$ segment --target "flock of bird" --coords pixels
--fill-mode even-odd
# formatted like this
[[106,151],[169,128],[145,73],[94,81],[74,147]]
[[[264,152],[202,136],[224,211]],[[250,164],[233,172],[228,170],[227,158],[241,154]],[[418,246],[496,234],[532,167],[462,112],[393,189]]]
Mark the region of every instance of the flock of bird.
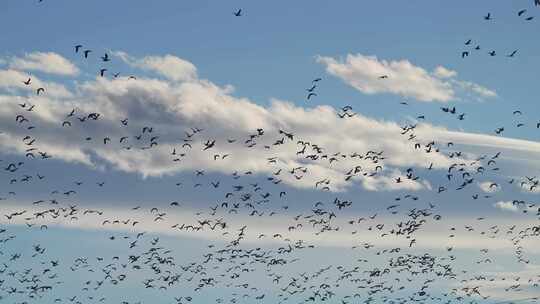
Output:
[[[320,176],[311,188],[322,195],[306,209],[298,210],[287,186],[282,183],[285,176],[299,181],[312,174],[307,164],[316,163],[328,166],[347,160],[355,164],[343,172],[341,178],[349,183],[361,177],[378,178],[387,168],[386,161],[392,156],[378,150],[356,151],[334,151],[335,147],[326,147],[309,138],[300,138],[293,130],[257,128],[243,138],[207,138],[205,127],[193,126],[170,152],[170,166],[181,163],[190,155],[200,155],[219,163],[235,156],[217,150],[217,143],[236,145],[249,151],[259,144],[276,155],[265,159],[273,174],[262,177],[255,171],[234,171],[228,176],[216,177],[203,169],[195,170],[190,178],[174,184],[171,188],[191,188],[202,194],[211,193],[219,198],[217,203],[193,212],[184,206],[183,199],[146,205],[134,205],[119,215],[106,208],[89,208],[77,203],[78,194],[86,188],[94,192],[106,190],[112,182],[99,180],[90,182],[75,178],[72,183],[48,189],[48,195],[33,196],[32,186],[49,182],[49,177],[35,170],[55,157],[53,153],[42,149],[38,138],[33,135],[32,113],[40,110],[41,105],[31,103],[31,95],[27,103],[19,104],[20,112],[12,119],[13,127],[22,129],[29,134],[19,139],[27,147],[20,159],[0,162],[6,182],[0,192],[0,201],[29,201],[26,205],[1,207],[0,236],[0,303],[112,303],[107,292],[131,284],[146,291],[170,297],[167,303],[383,303],[479,303],[493,299],[489,292],[492,285],[503,286],[505,293],[519,301],[538,302],[540,296],[520,296],[524,290],[539,294],[540,274],[522,276],[469,269],[463,265],[478,267],[497,265],[497,251],[487,248],[462,256],[455,252],[459,247],[457,239],[470,237],[505,242],[511,245],[515,262],[524,267],[538,262],[525,248],[540,237],[540,204],[516,199],[510,204],[530,220],[510,225],[491,222],[483,215],[464,225],[448,223],[435,200],[442,195],[460,196],[466,188],[474,193],[467,199],[492,201],[503,184],[490,181],[487,193],[480,194],[474,187],[481,181],[503,176],[499,164],[501,152],[471,157],[457,148],[453,142],[441,142],[431,138],[420,138],[416,131],[418,124],[405,124],[398,132],[418,154],[438,154],[455,161],[443,170],[434,169],[434,163],[426,163],[424,168],[410,167],[392,178],[392,183],[420,182],[437,173],[444,180],[423,197],[413,191],[403,191],[363,216],[352,215],[353,206],[362,204],[362,197],[349,198],[332,190],[334,180]],[[101,255],[60,258],[49,254],[56,245],[46,242],[13,246],[21,236],[21,228],[38,236],[53,233],[51,225],[90,222],[97,223],[104,240],[122,249],[111,255],[104,247]],[[81,137],[80,144],[90,143],[111,146],[126,151],[139,149],[153,151],[160,148],[159,126],[143,126],[135,133],[116,138],[105,135],[101,138]],[[164,227],[169,235],[213,235],[203,253],[190,260],[170,242],[163,241],[159,234],[144,230],[154,226]],[[318,240],[343,234],[351,238],[350,252],[340,257],[320,257]],[[75,108],[66,112],[63,120],[56,123],[63,128],[85,127],[90,123],[98,124],[108,113],[86,112]],[[442,229],[440,237],[446,245],[438,251],[417,246],[434,226]],[[524,176],[509,178],[504,183],[517,185],[525,192],[533,193],[540,189],[540,178]],[[281,148],[295,146],[295,156],[307,165],[290,167],[279,161]],[[275,219],[286,221],[281,226],[265,231],[255,223]],[[345,105],[336,114],[343,119],[355,119],[352,105]],[[453,107],[442,107],[442,112],[464,120],[466,114]],[[315,97],[321,78],[315,78],[307,90],[307,99]],[[74,51],[87,60],[93,52],[78,43]],[[137,296],[125,294],[121,304],[141,303]],[[22,185],[27,189],[24,198],[10,187]],[[124,127],[138,123],[127,117],[117,122]],[[47,87],[35,87],[35,95],[47,94]],[[208,301],[216,290],[227,290],[227,296],[219,295]],[[69,284],[68,296],[60,296],[58,290]],[[107,77],[108,68],[100,67],[99,77]],[[109,54],[100,57],[102,64],[112,61]],[[176,214],[189,214],[189,219],[179,221]],[[235,220],[239,218],[253,219],[255,224]],[[32,78],[19,80],[32,87]],[[520,118],[522,113],[517,109],[511,116]],[[505,128],[501,126],[494,131],[500,135]],[[240,8],[233,15],[243,16]],[[426,119],[424,115],[417,115],[418,120]],[[517,15],[527,16],[525,9]],[[489,13],[485,20],[494,19]],[[518,121],[516,127],[526,126]]]
[[[469,39],[463,44],[470,49],[468,49],[461,52],[461,57],[463,58],[467,57],[471,55],[473,51],[480,51],[481,47],[478,43],[475,44],[472,39]],[[517,16],[525,21],[532,21],[534,18],[534,16],[528,14],[528,9],[522,9],[517,12]],[[519,50],[516,49],[506,54],[506,57],[511,58],[515,57]],[[483,17],[485,21],[490,21],[494,20],[493,16],[489,13]],[[487,54],[492,57],[498,56],[496,50],[490,50]],[[536,6],[540,5],[540,0],[535,0],[534,4]]]

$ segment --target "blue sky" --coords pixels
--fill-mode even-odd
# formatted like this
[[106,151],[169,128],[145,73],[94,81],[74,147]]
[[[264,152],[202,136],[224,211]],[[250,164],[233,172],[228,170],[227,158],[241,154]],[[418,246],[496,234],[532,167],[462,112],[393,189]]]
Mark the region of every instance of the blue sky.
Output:
[[[74,295],[83,303],[155,303],[189,303],[174,297],[191,296],[193,303],[297,303],[308,299],[320,284],[327,283],[336,296],[316,301],[334,303],[358,303],[351,296],[359,292],[361,303],[400,302],[411,297],[430,304],[464,300],[483,303],[540,296],[537,273],[540,268],[537,234],[526,235],[538,226],[537,190],[540,153],[537,81],[540,43],[537,38],[540,9],[530,1],[271,1],[160,1],[156,3],[133,1],[6,0],[0,6],[0,160],[0,232],[0,241],[13,234],[0,248],[0,264],[8,265],[0,278],[0,299],[11,302],[69,303]],[[427,255],[452,266],[455,276],[437,276],[435,272],[416,277],[398,272],[369,281],[365,273],[384,267],[401,253],[387,251],[397,246],[409,257]],[[147,250],[158,250],[160,257],[173,256],[176,265],[162,265],[161,271],[181,274],[180,284],[165,290],[143,288],[145,279],[154,278],[157,285],[167,282],[147,268],[137,270],[122,266],[131,256]],[[31,266],[45,285],[53,282],[41,272],[52,260],[61,259],[55,288],[38,299],[29,297],[27,285],[13,280]],[[217,260],[245,224],[249,232],[236,249],[266,251],[261,259],[284,257],[286,266],[270,266],[251,256],[248,260],[229,256]],[[398,223],[407,221],[419,210],[426,210],[425,225],[413,234],[416,245],[410,245],[411,237],[393,235]],[[228,223],[222,231],[178,231],[171,225],[194,224],[203,219]],[[286,285],[329,265],[327,277],[315,277],[298,284],[300,292],[286,295]],[[117,285],[102,274],[109,260],[116,275],[126,274],[128,278]],[[343,280],[341,267],[358,268],[357,282]],[[285,255],[279,251],[299,241],[314,245]],[[39,218],[33,213],[53,209],[63,214],[57,218]],[[321,210],[337,214],[325,226],[310,221],[323,218]],[[87,60],[73,50],[77,43],[93,51]],[[219,281],[199,291],[198,284],[211,276]],[[354,116],[341,119],[336,115],[348,104]],[[236,278],[229,278],[238,264],[250,269]],[[294,133],[294,140],[275,145],[284,136],[279,130]],[[299,153],[298,139],[311,142],[306,154]],[[32,257],[35,244],[47,247],[46,254]],[[127,248],[139,232],[146,232],[135,249]],[[317,77],[316,96],[307,100],[307,91]],[[456,190],[465,179],[464,171],[474,178],[463,190]],[[81,256],[91,261],[81,270],[74,271]],[[90,113],[99,113],[99,120],[78,121]],[[105,281],[99,292],[81,289]],[[369,161],[370,151],[381,152],[381,160]],[[360,173],[344,181],[353,167],[361,166]],[[103,224],[104,220],[128,220],[128,224]],[[15,286],[27,292],[16,296],[8,291]],[[216,146],[203,151],[205,142],[216,140]],[[353,224],[347,222],[370,216],[375,219]],[[397,290],[378,291],[377,282]],[[313,160],[303,157],[310,153],[326,157]],[[456,108],[456,114],[444,113],[441,107]],[[339,209],[335,200],[353,202]],[[53,158],[41,160],[38,152],[46,152]],[[28,212],[8,220],[10,214],[23,210]],[[419,292],[425,284],[430,286],[428,296]],[[108,53],[112,62],[102,62],[99,57]],[[419,179],[406,178],[408,168]],[[30,121],[19,123],[16,115],[22,115]],[[16,252],[21,254],[19,261],[9,261]],[[36,97],[36,88],[43,87],[46,92]],[[210,263],[203,263],[208,252],[213,254]],[[438,152],[427,151],[432,140]],[[35,160],[26,154],[34,146]],[[233,13],[241,7],[243,14],[237,18]],[[159,245],[150,244],[155,236],[160,238]],[[313,143],[325,152],[314,153]],[[101,210],[102,216],[83,211]],[[100,68],[106,68],[105,77],[99,77]],[[403,135],[401,127],[414,125]],[[477,285],[481,294],[469,293]],[[152,134],[141,130],[153,126]],[[367,266],[357,259],[370,259]],[[119,122],[128,117],[128,127]],[[75,108],[75,117],[66,116]],[[31,85],[21,83],[31,77]],[[7,170],[12,162],[17,170]],[[492,20],[483,19],[490,12]]]

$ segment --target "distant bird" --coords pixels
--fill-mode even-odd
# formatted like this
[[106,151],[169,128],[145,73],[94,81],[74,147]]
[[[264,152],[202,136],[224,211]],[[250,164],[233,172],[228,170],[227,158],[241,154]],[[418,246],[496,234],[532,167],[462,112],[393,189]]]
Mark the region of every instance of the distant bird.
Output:
[[31,78],[28,78],[28,80],[22,82],[26,85],[30,85],[31,83]]
[[100,69],[100,76],[103,77],[104,77],[104,75],[107,70],[108,69],[102,68],[104,69]]
[[524,19],[527,21],[530,21],[534,19],[534,16],[531,16]]
[[513,52],[507,55],[507,57],[514,57],[515,55],[518,51],[519,50],[514,50]]
[[489,12],[485,17],[484,15],[484,19],[487,20],[492,20],[491,15]]
[[103,62],[107,62],[110,61],[110,58],[108,54],[106,53],[105,52],[104,56],[101,57],[101,58]]
[[89,53],[93,52],[90,50],[85,50],[84,53],[84,57],[87,58],[88,58]]
[[309,93],[307,97],[308,101],[311,97],[316,96],[318,95],[315,93]]
[[469,56],[469,52],[468,51],[464,51],[461,53],[461,57],[464,58]]
[[487,53],[491,56],[496,56],[496,51],[495,52],[494,50]]
[[36,92],[38,96],[39,95],[41,94],[39,93],[44,93],[45,91],[45,89],[41,87],[39,88],[38,88]]
[[472,40],[470,39],[466,41],[465,44],[466,45],[470,45],[472,42]]
[[317,86],[314,84],[311,88],[307,89],[306,90],[306,91],[311,92],[313,92],[316,88]]
[[242,9],[238,9],[238,11],[234,12],[234,15],[238,17],[241,16],[242,16]]
[[75,52],[78,53],[79,51],[83,46],[84,45],[79,45],[81,44],[75,46]]
[[518,12],[518,16],[522,16],[527,10],[525,9],[523,9]]
[[312,83],[318,82],[322,80],[322,78],[317,78],[313,80],[312,79]]
[[383,75],[378,77],[380,78],[378,79],[387,79],[388,77],[388,75]]

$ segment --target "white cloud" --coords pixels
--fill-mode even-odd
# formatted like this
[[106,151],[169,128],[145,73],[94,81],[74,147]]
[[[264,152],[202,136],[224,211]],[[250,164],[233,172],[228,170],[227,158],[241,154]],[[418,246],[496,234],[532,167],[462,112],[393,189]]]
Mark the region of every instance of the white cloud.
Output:
[[497,93],[494,91],[482,86],[472,82],[464,81],[453,80],[452,82],[456,87],[460,88],[464,91],[474,96],[475,94],[479,99],[486,98],[492,98],[497,97]]
[[500,201],[496,203],[495,202],[494,206],[499,209],[506,211],[517,212],[519,211],[519,208],[511,202],[504,201]]
[[26,54],[23,58],[15,57],[10,60],[9,67],[11,69],[27,71],[39,71],[51,74],[64,75],[71,76],[79,74],[79,69],[67,59],[58,54],[51,52],[34,52]]
[[[10,69],[6,70],[0,70],[0,89],[4,89],[13,94],[22,91],[30,92],[34,95],[36,94],[36,90],[41,87],[45,88],[45,94],[42,94],[50,97],[65,98],[73,96],[71,92],[62,85],[56,83],[43,81],[36,77],[20,71]],[[31,78],[31,85],[25,85],[23,82],[28,80],[26,79]]]
[[[406,97],[411,97],[423,102],[447,102],[458,98],[455,90],[461,90],[482,97],[496,97],[495,92],[476,84],[453,79],[458,73],[439,65],[433,73],[415,65],[407,60],[389,61],[381,60],[374,56],[367,56],[360,54],[348,54],[345,60],[339,60],[329,57],[318,57],[317,61],[325,65],[328,73],[340,78],[349,85],[366,94],[390,93]],[[382,80],[381,76],[388,76]]]
[[[340,191],[357,184],[368,190],[413,190],[431,189],[431,183],[421,179],[414,181],[403,178],[403,183],[396,183],[395,178],[405,176],[399,170],[406,167],[427,167],[432,162],[434,169],[445,169],[461,159],[450,159],[443,153],[425,153],[423,149],[414,149],[414,142],[400,134],[401,128],[398,124],[369,118],[360,113],[348,119],[339,119],[335,109],[329,106],[304,108],[285,101],[275,100],[265,108],[248,99],[231,96],[233,88],[218,86],[207,80],[195,78],[196,74],[190,76],[173,81],[139,77],[135,80],[122,77],[111,79],[99,77],[79,85],[73,94],[56,83],[43,83],[37,78],[32,81],[46,87],[48,93],[57,86],[57,94],[66,97],[61,100],[44,95],[38,109],[29,116],[32,124],[39,127],[33,131],[39,148],[51,152],[56,159],[80,162],[96,168],[108,163],[120,170],[150,176],[165,175],[202,168],[211,171],[229,174],[234,171],[251,171],[267,176],[281,168],[284,172],[300,166],[308,168],[299,180],[292,174],[283,174],[279,177],[284,183],[301,188],[313,188],[317,181],[328,179],[331,191]],[[417,142],[423,144],[435,139],[439,142],[452,141],[475,153],[475,146],[509,149],[514,152],[522,150],[532,158],[540,153],[540,144],[528,141],[451,131],[428,124],[419,124],[415,132],[418,136]],[[0,83],[12,91],[0,98],[0,127],[6,132],[0,139],[2,150],[12,153],[22,153],[26,146],[15,138],[26,136],[24,129],[14,127],[14,118],[19,110],[17,103],[27,97],[18,95],[19,90],[28,89],[22,82],[28,75],[14,70],[0,71]],[[144,126],[152,126],[159,137],[159,144],[151,149],[140,149],[149,145],[149,137],[139,141],[134,139]],[[319,145],[328,157],[315,160],[306,159],[305,155],[316,154],[311,146],[307,146],[305,154],[296,154],[301,148],[297,143],[298,139]],[[182,147],[183,133],[193,127],[205,129],[192,139],[192,149]],[[370,160],[349,157],[354,153],[364,154],[369,151],[384,151],[377,163]],[[259,128],[264,129],[264,136],[255,139],[256,145],[248,148],[245,140]],[[81,123],[77,118],[93,112],[101,113],[100,120]],[[361,173],[345,182],[345,173],[355,166],[361,166]],[[62,127],[62,123],[73,107],[77,114],[71,119],[72,127]],[[282,146],[273,144],[284,137],[278,130],[294,133],[294,140],[284,139]],[[201,154],[203,143],[215,139],[215,147]],[[172,149],[187,155],[179,162],[173,162]],[[116,53],[130,62],[145,62],[123,53]],[[369,177],[377,165],[384,167],[375,176]],[[119,123],[124,118],[129,118],[129,127],[124,127]],[[230,156],[223,160],[214,160],[214,154]],[[129,140],[122,145],[117,141],[125,135]],[[276,157],[276,164],[268,164],[268,157]],[[111,143],[103,145],[105,135],[112,139]],[[233,138],[237,141],[229,144],[225,138]],[[329,159],[337,152],[336,160],[330,163]],[[84,141],[85,137],[91,137],[92,141]]]
[[[184,236],[222,241],[227,239],[220,230],[214,231],[207,229],[196,233],[170,228],[175,224],[197,225],[197,220],[213,218],[222,220],[227,223],[227,231],[234,231],[243,226],[248,226],[243,242],[264,244],[283,242],[284,238],[297,239],[319,246],[345,248],[364,243],[370,243],[379,248],[393,248],[398,247],[407,248],[410,241],[406,236],[389,235],[385,237],[380,237],[381,231],[374,229],[368,231],[368,227],[375,223],[367,223],[352,226],[347,223],[348,219],[364,217],[371,214],[359,213],[348,213],[342,217],[333,221],[333,225],[341,227],[341,229],[322,234],[317,234],[318,229],[309,224],[308,219],[297,221],[292,219],[290,215],[277,213],[273,216],[249,216],[245,214],[231,214],[224,210],[218,209],[218,213],[212,216],[201,210],[182,206],[177,210],[164,207],[167,211],[163,221],[154,222],[155,215],[150,212],[150,206],[161,206],[156,201],[138,210],[118,207],[89,206],[85,203],[80,204],[76,222],[62,216],[55,218],[49,217],[32,219],[31,222],[38,227],[43,224],[74,229],[102,230],[141,232],[160,234],[180,237]],[[446,250],[449,245],[457,250],[478,249],[496,250],[502,253],[512,255],[515,248],[510,240],[511,236],[500,236],[494,239],[488,235],[465,233],[461,231],[450,232],[450,227],[460,227],[471,225],[472,218],[464,217],[444,217],[438,221],[428,221],[414,234],[417,242],[413,250],[424,249]],[[46,206],[41,207],[22,202],[6,202],[0,206],[0,211],[7,214],[23,209],[32,214],[50,209]],[[406,212],[393,217],[381,214],[377,219],[377,224],[384,224],[384,232],[391,230],[399,223],[407,219]],[[138,221],[137,226],[116,224],[102,225],[103,221],[113,219]],[[515,220],[504,218],[492,218],[500,227],[516,225]],[[528,253],[539,253],[539,248],[533,243],[524,242],[523,244]],[[20,216],[3,223],[23,225],[29,221]],[[518,223],[519,229],[535,226],[535,220],[523,220]],[[103,215],[91,214],[85,215],[83,210],[98,208]],[[303,227],[290,232],[287,227],[303,222]],[[476,229],[487,229],[492,222],[486,222],[485,227],[478,223]],[[271,236],[276,233],[283,234],[283,239],[272,239]],[[259,234],[265,234],[267,238],[259,238]],[[448,233],[456,234],[450,239]],[[356,230],[359,234],[351,234]],[[232,232],[229,237],[235,237]],[[108,204],[113,206],[118,204]]]
[[149,56],[139,59],[135,59],[124,52],[118,51],[112,53],[132,66],[155,72],[173,81],[186,81],[195,80],[197,77],[197,69],[192,63],[172,55],[158,56]]
[[452,78],[457,76],[457,72],[453,70],[450,70],[442,66],[437,66],[433,73],[434,75],[435,76],[439,78]]
[[490,181],[488,181],[484,182],[478,183],[478,187],[484,192],[488,193],[492,193],[496,192],[500,190],[500,186],[499,185],[495,183]]

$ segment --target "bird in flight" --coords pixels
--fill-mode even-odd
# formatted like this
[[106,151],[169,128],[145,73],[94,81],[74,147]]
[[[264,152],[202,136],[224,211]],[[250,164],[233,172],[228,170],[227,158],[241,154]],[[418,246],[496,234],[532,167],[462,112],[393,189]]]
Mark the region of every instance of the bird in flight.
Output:
[[491,14],[489,12],[485,17],[484,15],[484,19],[487,20],[492,20]]
[[241,16],[242,16],[242,9],[237,9],[239,10],[233,13],[233,14],[238,17]]
[[519,50],[514,50],[513,52],[507,55],[507,57],[514,57],[515,55],[518,51]]
[[108,54],[106,53],[105,52],[104,56],[101,57],[101,58],[103,62],[107,62],[110,61],[110,58]]

